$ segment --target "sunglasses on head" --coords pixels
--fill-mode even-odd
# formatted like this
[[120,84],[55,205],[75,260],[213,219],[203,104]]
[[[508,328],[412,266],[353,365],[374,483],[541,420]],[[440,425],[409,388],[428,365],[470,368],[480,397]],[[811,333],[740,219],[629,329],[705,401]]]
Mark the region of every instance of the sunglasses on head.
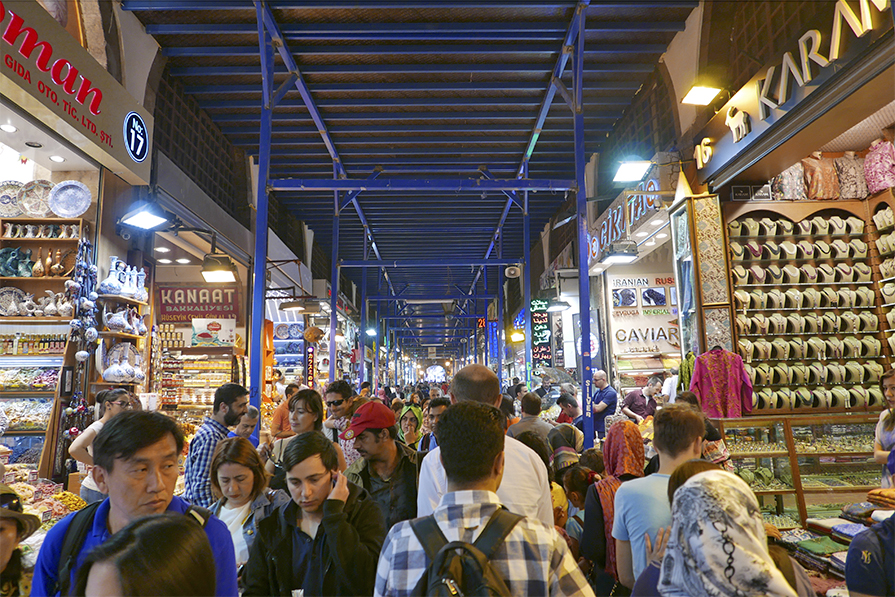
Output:
[[20,498],[16,494],[9,493],[0,495],[0,508],[6,509],[12,511],[19,513],[23,513],[23,507]]
[[330,408],[335,407],[342,405],[345,401],[345,399],[340,399],[342,400],[333,401],[324,403]]

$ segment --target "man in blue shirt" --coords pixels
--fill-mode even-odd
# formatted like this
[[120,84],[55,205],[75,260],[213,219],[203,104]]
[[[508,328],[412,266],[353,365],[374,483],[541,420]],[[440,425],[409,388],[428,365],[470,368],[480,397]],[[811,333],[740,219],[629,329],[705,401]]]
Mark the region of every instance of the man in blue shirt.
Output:
[[854,597],[895,595],[895,515],[856,535],[849,546],[845,570],[846,583],[850,595]]
[[[144,517],[169,512],[185,514],[190,504],[173,495],[178,475],[178,459],[185,443],[182,432],[174,419],[157,412],[138,411],[121,413],[103,427],[93,444],[95,466],[92,473],[100,490],[110,496],[98,506],[83,542],[77,549],[68,586],[73,586],[77,571],[90,551],[131,522]],[[33,578],[32,595],[41,596],[61,594],[57,582],[62,548],[66,534],[77,513],[73,513],[54,525],[47,534],[38,554]],[[216,596],[237,596],[235,553],[230,532],[221,520],[209,515],[204,527],[214,554],[216,573]]]
[[257,408],[248,404],[246,414],[240,420],[235,429],[228,434],[228,438],[237,437],[242,437],[249,440],[256,449],[259,443],[259,438],[256,432],[260,418],[260,414]]
[[239,384],[227,383],[216,390],[211,417],[206,416],[203,423],[190,443],[185,468],[185,485],[184,498],[193,505],[210,508],[215,500],[211,492],[210,469],[214,452],[219,442],[227,437],[229,433],[228,427],[237,425],[243,415],[247,412],[248,400],[248,390]]
[[598,435],[602,440],[605,436],[605,420],[607,416],[615,414],[617,406],[618,395],[615,389],[609,384],[607,373],[603,370],[598,370],[594,373],[593,380],[594,384],[597,389],[593,397],[593,404],[592,409],[594,420],[594,428]]

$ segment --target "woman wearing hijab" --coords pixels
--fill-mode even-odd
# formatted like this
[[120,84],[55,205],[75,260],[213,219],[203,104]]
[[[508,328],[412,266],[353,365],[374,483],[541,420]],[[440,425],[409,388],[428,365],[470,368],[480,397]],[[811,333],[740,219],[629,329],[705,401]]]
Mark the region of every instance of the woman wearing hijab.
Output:
[[[604,442],[603,454],[605,470],[603,479],[589,487],[585,501],[584,531],[581,536],[580,549],[582,557],[592,563],[591,582],[596,594],[609,595],[617,581],[615,542],[612,536],[612,529],[615,513],[614,507],[615,495],[622,482],[642,476],[645,462],[642,436],[637,425],[629,421],[621,421],[611,426]],[[619,590],[626,590],[620,583]]]
[[775,565],[769,553],[766,534],[757,500],[747,484],[737,476],[726,471],[710,471],[695,475],[675,492],[672,512],[673,524],[662,564],[659,591],[663,597],[717,597],[735,594],[744,597],[796,597],[796,593]]
[[408,404],[402,409],[398,418],[399,429],[398,438],[409,447],[415,450],[419,450],[419,442],[422,436],[422,428],[423,418],[421,409],[417,406],[412,404]]
[[583,449],[583,433],[571,424],[561,424],[556,426],[548,432],[547,439],[552,454],[551,459],[555,479],[561,481],[566,470],[578,463],[580,453]]

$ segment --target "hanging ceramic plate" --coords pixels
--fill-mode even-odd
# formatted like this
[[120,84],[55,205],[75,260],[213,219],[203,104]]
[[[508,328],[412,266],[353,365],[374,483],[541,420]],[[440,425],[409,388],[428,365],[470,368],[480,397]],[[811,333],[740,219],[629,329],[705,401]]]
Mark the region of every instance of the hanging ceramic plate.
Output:
[[25,215],[37,218],[45,218],[51,216],[52,212],[49,207],[49,195],[55,184],[50,181],[44,180],[36,180],[24,184],[20,190],[17,197],[18,203]]
[[5,287],[0,289],[0,316],[18,316],[18,311],[11,312],[11,308],[13,304],[18,305],[25,301],[26,295],[24,291],[14,287]]
[[117,364],[123,355],[132,366],[141,364],[139,353],[134,345],[128,342],[120,342],[113,345],[107,352],[104,357],[104,370],[108,368],[113,362]]
[[0,183],[0,217],[7,218],[12,218],[21,216],[24,213],[19,205],[17,196],[23,185],[17,181],[5,181]]
[[289,325],[284,323],[280,323],[275,326],[274,330],[274,334],[277,339],[284,340],[289,339]]
[[57,183],[50,192],[49,197],[49,207],[53,213],[62,218],[76,218],[83,214],[90,207],[92,200],[91,194],[87,186],[79,181],[73,180],[70,180]]
[[295,323],[290,325],[289,326],[289,338],[295,339],[302,338],[303,330],[299,324]]

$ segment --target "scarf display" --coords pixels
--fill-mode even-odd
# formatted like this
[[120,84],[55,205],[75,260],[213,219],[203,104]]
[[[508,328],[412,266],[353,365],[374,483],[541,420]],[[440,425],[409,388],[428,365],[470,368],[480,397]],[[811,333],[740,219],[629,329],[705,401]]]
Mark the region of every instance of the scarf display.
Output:
[[762,597],[796,597],[795,593],[769,555],[766,535],[758,502],[746,483],[731,473],[724,471],[708,471],[694,476],[675,492],[672,515],[673,523],[661,570],[659,592],[664,597],[719,597],[723,596]]
[[612,537],[612,530],[615,513],[614,505],[616,493],[621,484],[620,476],[626,475],[642,477],[645,463],[643,440],[638,427],[630,421],[623,421],[615,424],[609,428],[604,444],[603,452],[606,477],[596,484],[595,489],[601,502],[606,542],[606,560],[605,571],[617,580],[615,541]]

